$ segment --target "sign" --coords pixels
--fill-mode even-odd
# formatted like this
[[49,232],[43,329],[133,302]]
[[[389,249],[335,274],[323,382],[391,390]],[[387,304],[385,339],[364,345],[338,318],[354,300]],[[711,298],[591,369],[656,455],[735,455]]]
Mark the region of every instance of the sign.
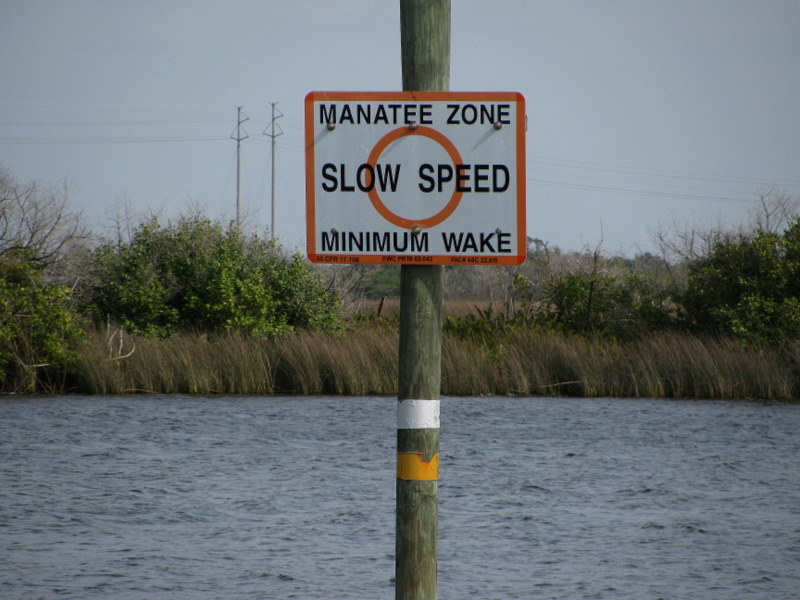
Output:
[[318,263],[379,263],[386,264],[507,265],[523,263],[527,253],[525,202],[525,111],[523,95],[510,92],[310,92],[305,99],[307,242],[308,259]]

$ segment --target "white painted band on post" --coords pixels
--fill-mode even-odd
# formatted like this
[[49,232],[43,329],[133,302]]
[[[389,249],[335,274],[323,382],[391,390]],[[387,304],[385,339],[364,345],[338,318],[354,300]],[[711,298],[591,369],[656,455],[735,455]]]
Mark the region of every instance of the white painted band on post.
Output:
[[431,399],[408,399],[398,402],[397,429],[419,429],[434,428],[438,429],[440,426],[440,401]]

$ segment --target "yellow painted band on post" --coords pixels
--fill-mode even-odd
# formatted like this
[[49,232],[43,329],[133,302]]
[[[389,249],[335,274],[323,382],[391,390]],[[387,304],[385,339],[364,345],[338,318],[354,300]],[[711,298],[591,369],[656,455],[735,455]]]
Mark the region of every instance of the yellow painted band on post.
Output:
[[439,453],[434,454],[429,463],[422,460],[422,453],[407,453],[398,453],[397,462],[397,478],[407,480],[438,480],[439,476]]

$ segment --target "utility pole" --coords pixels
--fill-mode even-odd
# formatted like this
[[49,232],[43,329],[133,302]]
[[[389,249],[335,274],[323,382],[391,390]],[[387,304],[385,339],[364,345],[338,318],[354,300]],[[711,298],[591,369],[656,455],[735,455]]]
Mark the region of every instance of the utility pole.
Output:
[[[439,422],[444,269],[438,265],[402,265],[399,352],[396,504],[396,600],[433,600],[437,599]],[[400,0],[402,73],[403,91],[449,91],[450,36],[451,0]]]
[[241,158],[240,154],[241,142],[249,137],[242,129],[242,124],[250,119],[246,115],[242,119],[242,106],[237,106],[237,124],[235,133],[230,136],[237,142],[236,147],[236,162],[237,166],[236,189],[236,215],[235,219],[237,230],[241,225],[241,216],[240,212],[241,198]]
[[267,133],[266,129],[263,134],[271,138],[271,222],[270,229],[271,239],[275,241],[275,214],[276,210],[275,193],[275,166],[276,144],[276,137],[284,134],[278,125],[278,133],[275,132],[276,124],[276,120],[284,116],[279,110],[276,117],[276,106],[277,102],[271,102],[272,112],[272,116],[270,125],[271,133]]

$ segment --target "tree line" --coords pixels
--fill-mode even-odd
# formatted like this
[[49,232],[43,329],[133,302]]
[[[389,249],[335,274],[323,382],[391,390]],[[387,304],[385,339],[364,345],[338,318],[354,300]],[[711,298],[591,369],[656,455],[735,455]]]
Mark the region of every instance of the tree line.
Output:
[[[0,169],[0,391],[31,390],[38,381],[65,376],[89,330],[100,328],[159,339],[188,332],[203,334],[227,333],[266,338],[288,335],[299,330],[323,331],[333,335],[369,322],[357,309],[359,300],[397,295],[399,288],[399,268],[391,266],[313,266],[300,255],[288,253],[264,235],[226,226],[195,212],[165,223],[155,216],[131,225],[129,233],[121,226],[114,237],[94,238],[69,206],[67,189],[34,183],[19,183],[8,170]],[[795,200],[781,196],[765,202],[749,230],[682,233],[661,238],[662,256],[643,253],[632,258],[604,256],[600,247],[567,253],[540,240],[530,240],[528,261],[517,267],[452,268],[446,271],[446,297],[480,302],[474,312],[448,317],[445,327],[450,335],[483,342],[490,350],[505,332],[536,327],[566,334],[634,341],[654,331],[673,330],[699,335],[732,337],[748,344],[788,344],[800,339],[800,214]]]

